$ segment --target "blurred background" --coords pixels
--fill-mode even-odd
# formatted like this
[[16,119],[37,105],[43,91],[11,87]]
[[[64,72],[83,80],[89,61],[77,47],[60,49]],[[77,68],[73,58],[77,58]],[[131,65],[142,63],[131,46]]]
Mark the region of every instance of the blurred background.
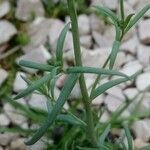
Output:
[[[45,137],[33,146],[29,147],[25,146],[23,142],[36,130],[44,119],[47,111],[45,97],[35,93],[23,99],[16,101],[11,101],[8,96],[11,95],[13,96],[28,86],[20,76],[21,75],[31,79],[35,79],[43,74],[43,73],[33,69],[23,68],[18,65],[18,61],[23,59],[41,63],[48,63],[52,62],[55,55],[56,46],[59,35],[64,26],[69,20],[66,0],[0,0],[0,150],[25,150],[23,149],[40,150],[47,149],[48,145],[52,145],[55,141],[59,141],[59,136],[64,132],[64,128],[56,128],[49,137],[49,141]],[[150,142],[150,10],[136,26],[124,38],[122,42],[115,66],[115,69],[117,69],[128,75],[131,75],[142,69],[142,73],[131,83],[131,82],[123,84],[109,90],[104,94],[95,99],[93,102],[93,107],[103,108],[106,110],[100,121],[105,122],[110,118],[111,114],[117,110],[123,103],[126,103],[126,97],[130,100],[134,100],[132,104],[121,114],[121,118],[128,118],[131,122],[131,129],[134,139],[135,149],[138,149],[146,145]],[[118,0],[76,0],[76,6],[78,14],[78,18],[80,35],[80,40],[82,52],[82,57],[84,66],[101,67],[109,54],[114,40],[115,33],[114,28],[110,23],[108,19],[96,13],[91,7],[94,5],[102,5],[106,6],[117,14],[119,14],[119,6]],[[65,67],[74,65],[74,60],[72,38],[71,31],[69,31],[67,35],[64,47],[64,61]],[[136,13],[149,3],[149,0],[125,0],[125,12],[126,16],[131,13]],[[68,101],[63,108],[70,109],[71,106],[75,105],[77,109],[82,111],[83,106],[76,101],[81,97],[78,83],[73,90]],[[57,81],[55,93],[58,97],[66,75],[62,75]],[[95,76],[87,75],[86,77],[87,85],[89,90],[94,81]],[[113,133],[116,135],[120,134],[120,130]],[[102,82],[104,83],[109,80],[105,78]]]

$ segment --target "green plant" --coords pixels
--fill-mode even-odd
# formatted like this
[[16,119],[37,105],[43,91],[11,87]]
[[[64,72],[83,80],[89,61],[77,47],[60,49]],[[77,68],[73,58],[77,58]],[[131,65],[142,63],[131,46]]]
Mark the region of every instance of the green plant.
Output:
[[[59,38],[56,50],[56,57],[54,62],[52,65],[46,64],[41,64],[34,62],[25,61],[21,60],[19,64],[22,66],[40,70],[48,72],[46,75],[36,81],[31,81],[23,77],[22,77],[29,85],[27,89],[19,93],[14,99],[16,100],[23,97],[27,96],[35,91],[43,95],[47,98],[47,106],[48,112],[47,117],[40,128],[36,132],[30,140],[26,142],[27,145],[31,145],[35,143],[42,137],[58,118],[60,115],[62,121],[67,122],[72,125],[73,125],[61,140],[59,146],[66,141],[64,148],[66,150],[72,138],[81,136],[82,141],[79,145],[75,146],[76,141],[72,142],[71,147],[73,149],[100,149],[120,149],[120,147],[123,149],[127,149],[121,142],[117,145],[112,145],[108,137],[111,127],[111,125],[117,124],[118,118],[118,113],[122,113],[124,109],[130,105],[129,103],[116,113],[112,115],[114,119],[105,124],[100,124],[98,115],[91,106],[91,103],[95,98],[109,89],[117,85],[127,81],[133,80],[140,72],[138,72],[132,76],[128,76],[118,71],[113,69],[117,55],[119,51],[119,47],[124,36],[150,8],[150,3],[145,7],[136,15],[130,14],[129,16],[125,17],[124,13],[123,0],[120,0],[120,7],[121,17],[116,16],[112,11],[104,7],[99,6],[95,6],[96,11],[110,18],[113,25],[114,25],[116,32],[116,37],[110,54],[103,67],[99,68],[84,67],[82,64],[81,55],[77,17],[74,0],[67,0],[68,8],[70,14],[71,22],[71,27],[73,38],[75,61],[75,66],[64,69],[63,64],[63,46],[67,32],[70,27],[70,23],[67,24],[62,31]],[[70,111],[64,110],[63,107],[77,81],[79,81],[82,97],[81,101],[84,105],[85,111],[81,117],[77,117]],[[55,99],[54,92],[55,84],[58,78],[61,73],[68,75],[60,94],[56,101]],[[88,93],[84,76],[85,73],[90,73],[97,74],[97,77],[93,85],[90,95]],[[120,121],[121,126],[124,126],[126,135],[128,139],[128,148],[131,150],[133,150],[132,142],[132,138],[125,120]],[[111,80],[104,84],[100,85],[99,82],[103,75],[112,76],[116,75],[121,77],[114,80]],[[71,133],[72,137],[69,137]],[[108,66],[107,70],[105,68]]]

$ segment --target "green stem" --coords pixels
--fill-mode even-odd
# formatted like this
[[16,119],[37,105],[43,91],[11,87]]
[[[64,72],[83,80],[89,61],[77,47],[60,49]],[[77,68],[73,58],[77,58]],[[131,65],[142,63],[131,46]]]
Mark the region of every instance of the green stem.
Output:
[[[90,99],[88,95],[87,89],[84,76],[82,73],[79,79],[79,82],[81,90],[82,95],[82,99],[85,107],[86,113],[87,124],[88,126],[87,128],[88,136],[90,136],[90,140],[92,141],[93,146],[95,146],[97,142],[96,141],[96,135],[94,129],[93,117],[91,108],[90,103]],[[79,32],[77,18],[77,14],[76,12],[74,0],[67,0],[70,16],[71,20],[72,30],[73,40],[74,48],[75,60],[76,66],[82,66],[81,54],[80,43],[79,36]]]

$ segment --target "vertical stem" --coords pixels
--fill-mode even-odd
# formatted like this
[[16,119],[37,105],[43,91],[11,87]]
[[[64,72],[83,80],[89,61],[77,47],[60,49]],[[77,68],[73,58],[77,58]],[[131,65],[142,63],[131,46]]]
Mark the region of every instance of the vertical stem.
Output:
[[[93,117],[91,108],[90,103],[90,99],[88,95],[87,89],[84,76],[82,73],[79,79],[79,82],[81,90],[82,95],[82,99],[85,107],[86,113],[87,125],[89,126],[87,127],[88,137],[89,135],[91,140],[94,147],[96,144],[96,135],[94,129]],[[77,18],[77,14],[76,12],[74,0],[67,0],[68,4],[69,11],[71,20],[72,30],[73,40],[74,48],[75,60],[76,66],[82,66],[81,54],[80,43],[79,36],[79,32]]]

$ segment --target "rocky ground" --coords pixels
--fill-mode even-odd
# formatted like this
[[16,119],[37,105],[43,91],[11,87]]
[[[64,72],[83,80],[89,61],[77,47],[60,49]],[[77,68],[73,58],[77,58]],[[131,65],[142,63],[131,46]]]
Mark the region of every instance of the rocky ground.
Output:
[[[46,13],[44,8],[40,0],[30,1],[32,0],[18,0],[15,6],[14,13],[14,18],[23,25],[21,27],[11,19],[12,3],[11,0],[0,1],[0,89],[3,90],[5,84],[9,79],[14,68],[7,67],[7,63],[9,63],[9,58],[17,55],[14,62],[17,64],[20,59],[29,60],[42,63],[45,63],[52,58],[56,48],[56,45],[60,32],[69,19],[68,15],[64,19],[50,18],[45,15]],[[136,108],[141,114],[146,111],[150,111],[150,93],[149,89],[150,85],[150,12],[148,12],[135,28],[124,38],[115,66],[119,70],[128,75],[131,75],[143,68],[143,72],[138,76],[134,82],[120,85],[107,91],[107,93],[100,96],[93,101],[93,105],[99,105],[104,104],[107,108],[109,113],[105,113],[101,121],[105,121],[110,117],[110,113],[115,111],[121,104],[125,102],[125,95],[132,100],[138,93],[146,92],[139,107],[136,105],[139,103],[141,94],[134,102],[124,113],[123,116],[126,117],[131,115]],[[102,66],[110,51],[115,35],[113,27],[94,14],[81,14],[78,16],[80,35],[80,40],[82,48],[83,65],[88,66],[97,67]],[[0,127],[11,127],[13,124],[24,128],[29,128],[28,118],[20,114],[18,114],[16,109],[10,104],[4,101],[0,103]],[[39,142],[32,147],[27,147],[23,144],[24,138],[16,134],[15,134],[5,132],[0,134],[0,150],[15,150],[19,149],[21,150],[25,149],[42,150],[44,145]],[[149,143],[150,141],[150,116],[135,121],[132,125],[132,130],[135,136],[134,144],[137,149]],[[16,65],[15,77],[13,80],[13,85],[12,92],[14,95],[27,87],[27,85],[20,76],[30,76],[38,72],[38,70],[33,70],[25,68],[21,68]],[[65,42],[64,51],[64,62],[66,66],[73,64],[73,48],[71,31],[69,31]],[[46,110],[46,103],[43,96],[34,94],[29,98],[18,100],[19,103],[32,106]],[[125,5],[126,15],[140,10],[143,6],[149,3],[149,0],[126,0]],[[101,4],[105,5],[116,12],[118,12],[118,0],[92,0],[92,4]],[[22,32],[27,34],[26,35],[31,38],[28,44],[19,46],[16,44],[11,47],[14,37],[21,34]],[[71,94],[72,99],[81,95],[77,84],[76,86]],[[59,89],[62,85],[66,76],[62,76],[57,82],[57,94],[59,94]],[[89,89],[94,80],[95,76],[86,76],[87,84]],[[49,51],[45,46],[45,43],[49,43],[50,47]],[[68,104],[66,103],[65,107],[68,108]],[[106,78],[103,82],[107,82]],[[0,96],[0,100],[4,99]],[[32,11],[34,14],[34,20],[33,17]]]

